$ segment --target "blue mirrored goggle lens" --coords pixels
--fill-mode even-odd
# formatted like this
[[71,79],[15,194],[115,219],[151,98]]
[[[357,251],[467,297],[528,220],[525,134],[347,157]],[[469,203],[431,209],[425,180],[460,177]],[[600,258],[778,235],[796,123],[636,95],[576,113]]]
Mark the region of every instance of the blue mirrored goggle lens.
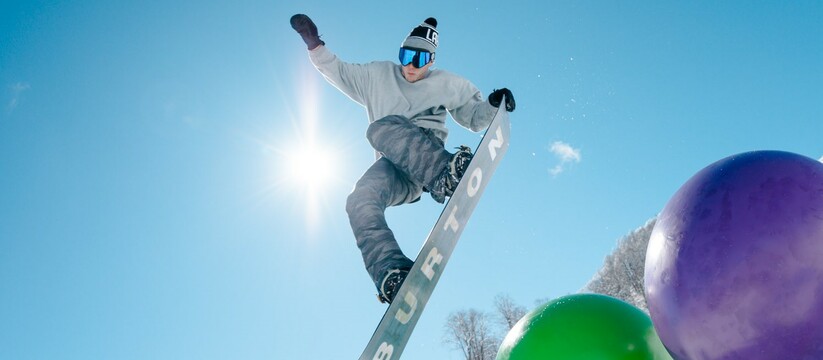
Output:
[[405,66],[411,64],[417,68],[422,68],[430,62],[432,58],[432,54],[426,51],[409,49],[405,48],[401,48],[399,54],[399,59],[402,66]]
[[402,66],[405,66],[409,64],[414,60],[414,56],[418,55],[415,51],[406,49],[405,48],[401,48],[400,50],[399,57],[400,62]]

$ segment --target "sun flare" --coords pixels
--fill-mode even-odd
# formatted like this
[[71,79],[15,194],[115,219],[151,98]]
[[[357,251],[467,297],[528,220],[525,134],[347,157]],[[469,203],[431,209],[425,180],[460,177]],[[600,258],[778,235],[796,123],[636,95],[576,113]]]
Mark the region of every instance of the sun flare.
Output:
[[332,146],[323,146],[313,141],[308,141],[304,140],[278,151],[279,155],[277,170],[281,193],[289,199],[287,202],[296,215],[302,212],[305,223],[307,227],[307,232],[311,233],[315,231],[328,211],[329,199],[334,196],[339,189],[339,166],[336,148]]
[[286,154],[286,165],[284,170],[292,185],[302,190],[315,194],[324,191],[330,183],[336,172],[333,152],[313,145],[306,145],[297,148],[292,152]]

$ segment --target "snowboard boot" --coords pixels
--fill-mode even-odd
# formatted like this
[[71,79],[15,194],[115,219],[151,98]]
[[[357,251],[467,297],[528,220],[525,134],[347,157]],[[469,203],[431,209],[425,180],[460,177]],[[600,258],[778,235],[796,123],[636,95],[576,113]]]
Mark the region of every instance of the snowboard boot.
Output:
[[388,271],[382,282],[379,290],[378,299],[381,303],[391,303],[399,290],[403,282],[409,273],[409,269],[394,269],[389,271]]
[[433,199],[439,203],[444,203],[447,196],[451,197],[466,171],[473,156],[469,147],[461,145],[456,153],[452,157],[448,165],[439,175],[435,180],[433,186],[429,191]]

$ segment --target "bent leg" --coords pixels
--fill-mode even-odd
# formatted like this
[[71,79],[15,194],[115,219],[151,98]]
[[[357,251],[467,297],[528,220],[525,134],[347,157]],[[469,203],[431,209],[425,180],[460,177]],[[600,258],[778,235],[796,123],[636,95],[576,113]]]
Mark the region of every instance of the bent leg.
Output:
[[392,163],[408,175],[410,179],[416,183],[431,189],[435,178],[447,167],[452,154],[445,150],[443,142],[432,133],[415,125],[405,117],[392,115],[385,117],[370,124],[367,133],[367,138],[375,150],[381,153]]
[[378,287],[380,282],[387,271],[393,269],[410,268],[414,262],[404,255],[386,221],[385,216],[386,207],[412,202],[418,199],[423,189],[409,180],[405,174],[397,169],[390,161],[384,158],[380,158],[368,169],[356,184],[354,189],[347,199],[346,208],[354,235],[363,257],[367,272]]

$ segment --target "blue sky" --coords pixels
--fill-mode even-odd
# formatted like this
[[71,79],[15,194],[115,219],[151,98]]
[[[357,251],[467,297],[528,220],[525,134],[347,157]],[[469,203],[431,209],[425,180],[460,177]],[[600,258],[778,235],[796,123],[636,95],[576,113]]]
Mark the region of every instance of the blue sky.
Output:
[[[377,302],[343,211],[346,195],[374,158],[365,137],[366,111],[329,86],[311,66],[303,44],[287,23],[291,14],[306,13],[314,19],[329,48],[349,63],[395,59],[398,46],[409,31],[429,15],[439,19],[440,43],[436,66],[469,78],[485,93],[508,86],[519,104],[512,116],[512,146],[474,214],[404,354],[404,359],[460,359],[441,342],[448,313],[465,308],[491,309],[494,295],[504,293],[524,305],[578,291],[593,275],[621,236],[652,218],[681,184],[705,165],[738,152],[766,149],[787,150],[818,159],[823,153],[823,41],[823,4],[818,2],[706,1],[692,2],[492,1],[410,2],[392,5],[377,1],[331,3],[310,0],[287,4],[278,1],[202,2],[5,1],[0,10],[0,359],[329,359],[358,357],[386,307]],[[427,198],[417,204],[389,209],[388,220],[406,253],[414,257],[442,207]],[[306,159],[311,152],[327,153],[324,180],[310,185],[295,179],[290,159]],[[449,146],[476,144],[481,137],[449,121]]]

